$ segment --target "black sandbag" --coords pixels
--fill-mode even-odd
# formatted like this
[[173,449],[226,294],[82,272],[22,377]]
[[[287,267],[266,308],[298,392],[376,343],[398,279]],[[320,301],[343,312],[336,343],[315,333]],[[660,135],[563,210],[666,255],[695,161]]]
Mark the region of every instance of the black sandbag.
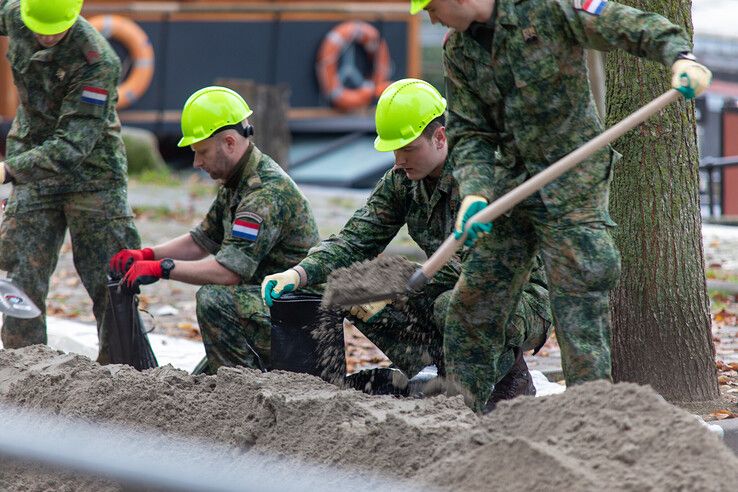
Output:
[[[335,333],[328,337],[323,333],[318,334],[322,318],[327,315],[320,310],[321,296],[316,294],[302,293],[289,293],[274,301],[271,311],[271,369],[305,373],[321,377],[332,382],[339,378],[342,380],[345,373],[345,364],[342,327],[335,322]],[[340,353],[344,362],[336,367],[328,367],[326,353]]]
[[148,369],[158,367],[158,363],[149,342],[138,308],[138,295],[124,285],[119,284],[119,280],[110,279],[108,283],[108,303],[105,317],[106,331],[110,359],[110,363],[131,365],[138,370]]

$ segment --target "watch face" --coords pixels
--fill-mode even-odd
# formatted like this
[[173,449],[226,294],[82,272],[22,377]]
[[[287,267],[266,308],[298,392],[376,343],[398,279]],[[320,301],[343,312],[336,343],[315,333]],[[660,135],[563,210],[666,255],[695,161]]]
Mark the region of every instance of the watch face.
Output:
[[171,258],[167,258],[161,261],[161,265],[163,273],[164,278],[169,278],[169,275],[171,271],[174,267],[174,262]]

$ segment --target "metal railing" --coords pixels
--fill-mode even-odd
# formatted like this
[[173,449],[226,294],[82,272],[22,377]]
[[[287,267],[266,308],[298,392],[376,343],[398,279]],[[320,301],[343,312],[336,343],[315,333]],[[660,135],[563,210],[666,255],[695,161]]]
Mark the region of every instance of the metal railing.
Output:
[[399,482],[344,468],[312,465],[289,458],[264,455],[211,442],[162,434],[154,429],[142,431],[111,424],[94,424],[39,411],[15,408],[0,403],[0,459],[11,460],[23,469],[35,473],[45,473],[36,465],[43,465],[51,471],[115,481],[131,490],[150,489],[174,491],[211,492],[327,491],[366,490],[405,491],[422,489],[406,482]]
[[701,160],[699,168],[702,180],[700,187],[700,201],[701,207],[706,207],[708,217],[716,217],[716,209],[720,212],[717,215],[722,215],[724,208],[723,183],[723,169],[731,167],[738,167],[738,156],[732,156],[728,157],[706,157]]

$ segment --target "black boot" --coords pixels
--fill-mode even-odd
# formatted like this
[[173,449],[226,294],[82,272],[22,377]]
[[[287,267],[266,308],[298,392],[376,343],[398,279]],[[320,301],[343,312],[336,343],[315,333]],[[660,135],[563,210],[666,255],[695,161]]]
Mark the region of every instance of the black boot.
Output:
[[513,365],[507,374],[495,385],[492,393],[488,400],[482,413],[487,414],[494,410],[498,402],[502,400],[509,400],[519,396],[535,396],[536,390],[526,363],[523,356],[523,351],[518,348],[515,352],[516,357]]

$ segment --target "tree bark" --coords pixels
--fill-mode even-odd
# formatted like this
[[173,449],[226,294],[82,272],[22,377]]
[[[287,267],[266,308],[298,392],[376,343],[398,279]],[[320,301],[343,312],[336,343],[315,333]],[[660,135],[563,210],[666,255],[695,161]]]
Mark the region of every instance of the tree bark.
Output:
[[[613,376],[615,380],[648,384],[668,400],[683,403],[712,401],[719,397],[708,298],[706,288],[699,202],[698,150],[696,140],[696,124],[693,103],[681,100],[616,142],[614,147],[623,154],[623,160],[616,166],[610,200],[610,212],[619,226],[613,233],[622,256],[622,277],[611,297],[613,324]],[[621,51],[608,53],[606,66],[608,111],[606,124],[612,125],[668,89],[671,71],[659,64],[637,58]],[[692,33],[690,0],[623,0],[628,4],[640,9],[660,13]]]

